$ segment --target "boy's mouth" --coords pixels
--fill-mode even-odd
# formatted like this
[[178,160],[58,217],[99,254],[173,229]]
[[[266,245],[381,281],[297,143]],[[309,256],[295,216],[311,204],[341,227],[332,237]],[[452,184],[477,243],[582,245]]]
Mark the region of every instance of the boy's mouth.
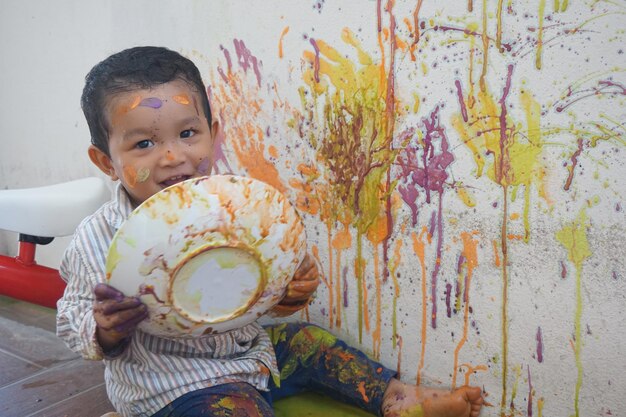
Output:
[[191,178],[191,176],[187,175],[178,175],[169,178],[159,183],[164,187],[168,187]]

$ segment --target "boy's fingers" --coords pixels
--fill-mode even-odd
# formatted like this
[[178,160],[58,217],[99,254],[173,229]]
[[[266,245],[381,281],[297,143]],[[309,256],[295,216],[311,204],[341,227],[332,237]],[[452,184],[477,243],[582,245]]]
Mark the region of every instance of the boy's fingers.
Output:
[[130,331],[136,327],[141,321],[145,320],[148,316],[147,310],[141,314],[122,323],[116,326],[115,326],[114,330],[121,333],[125,333]]
[[98,302],[94,308],[100,312],[105,315],[109,315],[113,314],[117,312],[136,308],[142,304],[140,300],[133,297],[128,297],[130,298],[125,298],[121,301],[117,302],[108,301]]
[[315,290],[317,288],[318,284],[318,280],[314,280],[302,281],[298,280],[300,281],[292,281],[288,286],[288,290],[304,292],[311,292]]
[[132,323],[142,321],[147,315],[147,308],[144,304],[131,309],[122,310],[110,315],[105,315],[95,311],[97,325],[103,329],[108,330],[116,330],[121,327],[128,327],[126,323]]
[[317,279],[319,273],[317,269],[318,268],[314,266],[314,267],[304,272],[301,272],[294,275],[294,281],[302,281],[313,280]]
[[102,301],[112,299],[118,301],[122,301],[125,297],[123,293],[113,287],[102,283],[98,283],[94,288],[94,294],[97,301]]
[[316,266],[314,259],[307,253],[305,257],[299,266],[296,271],[296,275],[304,274],[312,268]]

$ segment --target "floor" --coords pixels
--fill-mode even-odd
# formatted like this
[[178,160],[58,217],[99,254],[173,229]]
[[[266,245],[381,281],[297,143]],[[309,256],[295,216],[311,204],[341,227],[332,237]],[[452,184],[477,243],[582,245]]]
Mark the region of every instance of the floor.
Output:
[[[107,397],[103,377],[103,366],[101,362],[86,361],[69,350],[55,334],[55,310],[13,299],[0,295],[0,417],[99,417],[114,410]],[[278,401],[273,405],[277,417],[374,417],[355,408],[312,393],[307,393]]]
[[113,409],[106,395],[103,377],[103,367],[101,363],[83,360],[68,349],[55,335],[55,310],[1,296],[0,297],[0,417],[99,417]]

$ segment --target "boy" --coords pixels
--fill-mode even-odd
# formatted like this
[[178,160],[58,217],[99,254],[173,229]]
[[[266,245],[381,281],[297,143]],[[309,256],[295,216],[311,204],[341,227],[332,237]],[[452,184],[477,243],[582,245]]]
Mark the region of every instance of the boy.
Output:
[[[480,389],[465,387],[451,393],[406,385],[393,378],[394,374],[318,327],[304,324],[278,325],[264,330],[257,322],[226,333],[189,339],[165,338],[144,333],[135,326],[148,316],[146,307],[136,297],[127,297],[105,283],[105,257],[113,235],[134,208],[161,189],[186,179],[210,174],[213,142],[218,126],[212,119],[206,91],[197,68],[192,62],[173,51],[155,47],[136,47],[113,55],[96,65],[87,76],[81,102],[89,127],[92,140],[88,153],[93,163],[118,184],[115,198],[82,222],[65,254],[60,270],[68,284],[64,295],[58,303],[57,332],[70,348],[88,359],[104,360],[107,391],[113,405],[124,416],[202,416],[219,415],[272,416],[271,400],[313,387],[327,394],[385,416],[478,416],[483,401]],[[305,306],[318,284],[318,272],[315,263],[308,256],[296,273],[275,313],[286,316]]]

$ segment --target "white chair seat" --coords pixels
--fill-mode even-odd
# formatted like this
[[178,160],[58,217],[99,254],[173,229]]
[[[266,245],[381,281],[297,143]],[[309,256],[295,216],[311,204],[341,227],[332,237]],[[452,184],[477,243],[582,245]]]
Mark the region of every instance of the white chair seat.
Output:
[[102,178],[90,177],[82,179],[58,184],[34,188],[6,190],[0,190],[0,229],[25,234],[44,237],[59,237],[73,234],[77,226],[84,218],[97,210],[102,204],[110,199],[111,193]]

